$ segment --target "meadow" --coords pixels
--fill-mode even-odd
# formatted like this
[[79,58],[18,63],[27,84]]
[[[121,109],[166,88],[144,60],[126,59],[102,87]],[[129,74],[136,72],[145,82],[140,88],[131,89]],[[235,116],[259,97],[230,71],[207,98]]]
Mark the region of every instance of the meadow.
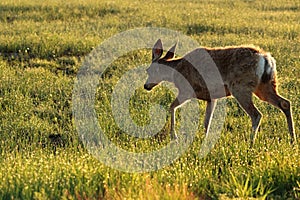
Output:
[[[136,173],[129,173],[116,170],[101,163],[87,151],[78,136],[72,111],[72,93],[76,76],[86,56],[103,41],[123,31],[143,27],[160,27],[178,31],[194,39],[202,46],[219,46],[253,44],[271,52],[277,61],[278,81],[278,89],[281,94],[292,102],[294,123],[299,145],[300,119],[300,44],[300,2],[296,0],[271,1],[245,0],[231,0],[183,1],[179,0],[151,1],[122,1],[70,0],[66,1],[50,0],[41,1],[35,0],[12,1],[2,0],[0,4],[0,199],[300,199],[300,150],[298,145],[290,145],[285,117],[279,110],[254,98],[255,103],[263,115],[261,126],[254,148],[249,148],[249,139],[251,127],[250,118],[243,112],[234,99],[227,99],[227,114],[221,137],[209,154],[203,158],[199,157],[199,148],[204,138],[204,126],[200,125],[193,142],[184,154],[170,165],[152,172]],[[97,89],[95,106],[98,121],[112,142],[125,150],[135,152],[146,152],[158,149],[170,142],[168,137],[170,117],[161,131],[156,135],[148,139],[137,139],[121,131],[114,121],[111,111],[112,90],[124,73],[140,63],[151,63],[151,49],[145,49],[128,53],[115,61],[103,75],[103,80]],[[150,119],[149,108],[154,103],[160,103],[166,110],[175,97],[167,87],[158,87],[150,93],[138,88],[130,102],[130,114],[139,125],[147,125]],[[200,122],[204,117],[205,102],[199,102]],[[179,109],[179,114],[186,106]]]

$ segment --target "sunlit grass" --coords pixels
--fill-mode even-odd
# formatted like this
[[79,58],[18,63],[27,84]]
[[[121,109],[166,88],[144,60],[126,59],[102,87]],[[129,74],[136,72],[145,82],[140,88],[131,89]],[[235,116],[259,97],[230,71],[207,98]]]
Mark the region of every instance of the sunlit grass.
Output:
[[[118,171],[102,164],[85,150],[78,136],[72,114],[72,93],[74,80],[85,56],[103,41],[117,33],[139,27],[161,27],[176,30],[195,38],[202,46],[219,46],[249,44],[257,45],[270,52],[276,58],[280,93],[292,102],[296,134],[299,133],[300,112],[299,108],[300,60],[299,54],[300,30],[299,19],[300,3],[296,1],[226,1],[216,0],[204,2],[199,1],[168,1],[160,2],[128,1],[117,2],[107,1],[37,1],[33,0],[13,1],[3,0],[0,4],[0,160],[0,199],[177,199],[246,199],[250,198],[267,199],[296,199],[300,197],[300,159],[299,146],[289,144],[288,131],[284,115],[277,109],[256,99],[255,103],[263,115],[262,123],[254,149],[249,148],[250,119],[239,107],[234,99],[227,100],[227,116],[220,140],[206,158],[199,158],[199,150],[204,137],[204,129],[201,123],[203,119],[205,104],[201,101],[198,106],[201,112],[200,123],[197,134],[192,144],[184,154],[170,165],[157,171],[139,174],[132,174]],[[113,118],[110,104],[114,87],[125,72],[137,66],[150,63],[151,57],[150,49],[132,52],[115,61],[102,76],[103,80],[97,90],[95,107],[99,123],[113,143],[131,152],[147,152],[159,149],[169,143],[169,116],[163,129],[151,139],[139,139],[126,134],[118,127]],[[158,87],[149,93],[140,88],[136,91],[130,101],[130,115],[140,126],[150,123],[149,109],[155,103],[159,103],[167,110],[175,96],[167,87]],[[177,111],[185,109],[185,105]]]

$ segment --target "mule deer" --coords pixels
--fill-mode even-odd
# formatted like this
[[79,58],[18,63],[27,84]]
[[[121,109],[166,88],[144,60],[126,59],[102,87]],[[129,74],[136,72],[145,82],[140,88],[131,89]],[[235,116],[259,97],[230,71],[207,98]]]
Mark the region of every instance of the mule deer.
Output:
[[[253,144],[260,124],[262,115],[258,110],[253,103],[252,98],[253,93],[259,98],[277,107],[282,110],[286,117],[290,135],[290,142],[292,143],[297,139],[294,130],[290,102],[282,97],[277,93],[276,82],[276,65],[275,60],[269,53],[265,52],[259,48],[252,46],[239,46],[219,48],[202,48],[196,49],[187,54],[183,57],[179,58],[175,58],[176,43],[162,58],[163,48],[160,38],[154,46],[152,50],[152,62],[150,66],[147,70],[148,78],[144,86],[145,89],[150,91],[154,87],[163,81],[173,82],[178,89],[178,95],[170,107],[171,121],[171,130],[170,135],[172,140],[177,138],[174,127],[175,125],[175,112],[176,108],[186,101],[192,98],[196,98],[207,102],[205,115],[204,126],[207,133],[217,99],[229,96],[235,97],[239,104],[250,117],[252,122],[252,130],[250,138]],[[203,76],[208,68],[202,67],[200,61],[204,58],[202,54],[207,54],[214,63],[222,80],[222,85],[220,88],[224,91],[212,95],[211,91],[208,87],[209,83],[214,81],[214,78],[204,79]],[[166,70],[168,68],[175,71],[185,78],[193,90],[193,92],[186,92],[186,87],[182,87],[182,82],[174,76],[173,72]],[[190,61],[191,59],[195,61],[197,66]],[[202,69],[202,74],[196,69]]]

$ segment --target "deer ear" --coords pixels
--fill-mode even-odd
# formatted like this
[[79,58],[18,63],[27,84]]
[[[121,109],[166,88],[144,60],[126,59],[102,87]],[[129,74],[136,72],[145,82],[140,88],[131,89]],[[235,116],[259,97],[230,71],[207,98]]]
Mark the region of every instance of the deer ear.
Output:
[[163,53],[163,48],[162,43],[160,39],[158,39],[158,40],[155,44],[152,50],[152,61],[156,60],[161,57],[161,56]]
[[166,54],[163,59],[167,60],[170,59],[174,58],[175,54],[175,50],[176,50],[177,43],[175,43],[175,45],[169,49],[167,53]]

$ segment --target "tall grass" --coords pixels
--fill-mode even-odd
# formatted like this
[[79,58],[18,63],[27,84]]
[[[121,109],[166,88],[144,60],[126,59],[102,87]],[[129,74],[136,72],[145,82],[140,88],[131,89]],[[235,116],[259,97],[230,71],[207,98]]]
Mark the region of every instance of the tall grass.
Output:
[[[86,151],[78,137],[72,114],[72,91],[75,78],[85,56],[107,38],[122,31],[139,27],[163,27],[179,31],[190,36],[204,46],[220,46],[246,44],[255,44],[270,52],[277,59],[279,82],[279,92],[292,101],[296,134],[299,134],[299,100],[300,68],[299,53],[300,31],[299,18],[300,4],[297,0],[264,2],[243,0],[181,1],[177,0],[160,2],[126,1],[119,2],[109,1],[38,1],[34,0],[14,1],[5,0],[0,3],[0,160],[0,199],[196,199],[246,199],[250,198],[265,199],[296,199],[300,197],[300,159],[299,146],[290,146],[288,142],[288,132],[284,115],[275,108],[255,99],[255,103],[264,115],[255,147],[249,148],[250,119],[238,106],[234,98],[227,101],[227,117],[221,137],[212,151],[204,159],[198,156],[201,143],[204,138],[204,127],[200,125],[193,143],[183,155],[169,166],[153,172],[138,174],[124,173],[108,167],[101,163]],[[154,138],[144,140],[135,138],[122,132],[112,118],[110,102],[113,88],[124,73],[140,63],[150,63],[151,57],[150,51],[141,50],[127,54],[115,61],[104,74],[102,83],[98,86],[95,106],[99,122],[113,142],[126,150],[136,152],[146,152],[161,148],[168,143],[169,122]],[[160,103],[166,110],[175,97],[167,87],[159,87],[150,93],[145,92],[142,88],[138,89],[130,102],[131,117],[139,124],[146,125],[150,119],[148,112],[152,103]],[[204,113],[204,102],[199,102],[199,112]],[[199,119],[203,121],[203,113]]]

